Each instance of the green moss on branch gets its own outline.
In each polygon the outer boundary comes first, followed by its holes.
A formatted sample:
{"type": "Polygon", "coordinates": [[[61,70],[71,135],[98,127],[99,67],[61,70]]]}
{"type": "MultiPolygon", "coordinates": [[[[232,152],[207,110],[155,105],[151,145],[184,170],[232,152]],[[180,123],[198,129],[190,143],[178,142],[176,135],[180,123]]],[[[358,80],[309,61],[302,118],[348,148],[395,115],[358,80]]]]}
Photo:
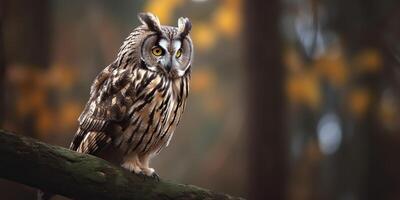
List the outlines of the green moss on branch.
{"type": "Polygon", "coordinates": [[[13,134],[4,130],[0,130],[0,177],[1,177],[68,197],[79,199],[145,199],[190,199],[242,199],[224,194],[218,193],[191,185],[178,184],[162,180],[158,182],[151,179],[146,180],[119,167],[111,164],[106,161],[91,155],[82,154],[63,148],[43,143],[33,139],[13,134]]]}

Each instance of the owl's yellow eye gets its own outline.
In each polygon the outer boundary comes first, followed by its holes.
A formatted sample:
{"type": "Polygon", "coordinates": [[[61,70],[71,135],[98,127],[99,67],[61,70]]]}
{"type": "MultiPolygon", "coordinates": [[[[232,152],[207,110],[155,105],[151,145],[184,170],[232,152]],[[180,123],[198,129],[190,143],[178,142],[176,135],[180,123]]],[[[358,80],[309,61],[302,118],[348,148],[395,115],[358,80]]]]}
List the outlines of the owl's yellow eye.
{"type": "Polygon", "coordinates": [[[162,48],[158,47],[154,47],[152,50],[153,55],[158,56],[160,56],[164,54],[164,52],[162,48]]]}
{"type": "Polygon", "coordinates": [[[176,58],[182,57],[181,56],[182,54],[182,50],[180,49],[176,52],[176,56],[175,54],[176,58]]]}

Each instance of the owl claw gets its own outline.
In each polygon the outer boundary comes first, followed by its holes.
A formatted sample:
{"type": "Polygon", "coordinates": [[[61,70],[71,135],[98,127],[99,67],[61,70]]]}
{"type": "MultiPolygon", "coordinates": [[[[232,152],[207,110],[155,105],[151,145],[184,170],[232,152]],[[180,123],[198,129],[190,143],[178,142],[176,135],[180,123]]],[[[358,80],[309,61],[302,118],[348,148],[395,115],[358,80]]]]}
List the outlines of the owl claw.
{"type": "Polygon", "coordinates": [[[158,174],[154,172],[153,172],[151,176],[156,182],[159,182],[160,180],[160,178],[158,174]]]}
{"type": "Polygon", "coordinates": [[[137,173],[138,176],[144,180],[142,181],[145,181],[147,177],[147,176],[143,171],[139,171],[141,172],[137,173]]]}
{"type": "Polygon", "coordinates": [[[141,172],[137,173],[138,176],[143,179],[144,182],[147,178],[151,178],[157,182],[161,181],[160,180],[160,178],[158,174],[154,172],[150,175],[146,175],[143,171],[139,171],[141,172]]]}

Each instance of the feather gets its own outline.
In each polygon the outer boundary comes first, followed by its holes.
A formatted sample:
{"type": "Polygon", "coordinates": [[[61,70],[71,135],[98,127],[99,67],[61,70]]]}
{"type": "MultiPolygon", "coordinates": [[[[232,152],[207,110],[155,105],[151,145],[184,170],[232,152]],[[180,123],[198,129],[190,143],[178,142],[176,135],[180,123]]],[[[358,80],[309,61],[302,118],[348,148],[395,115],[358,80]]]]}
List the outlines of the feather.
{"type": "Polygon", "coordinates": [[[140,13],[138,16],[139,20],[151,30],[157,32],[161,34],[162,33],[161,28],[160,22],[158,18],[153,14],[148,12],[146,13],[140,13]]]}
{"type": "MultiPolygon", "coordinates": [[[[93,154],[111,143],[111,139],[115,136],[109,131],[113,128],[115,128],[114,124],[124,118],[126,111],[126,105],[129,105],[129,102],[123,102],[125,99],[122,90],[127,90],[129,81],[117,79],[128,79],[129,77],[124,73],[110,73],[109,66],[95,78],[91,91],[91,96],[79,118],[79,128],[75,135],[70,147],[72,149],[84,153],[89,153],[93,154]],[[114,89],[112,90],[106,89],[110,87],[114,89]],[[104,98],[97,98],[102,97],[104,98]]],[[[114,71],[119,69],[113,69],[114,71]]]]}
{"type": "Polygon", "coordinates": [[[184,38],[189,34],[192,27],[192,25],[189,19],[185,17],[182,17],[178,19],[178,35],[182,38],[184,38]]]}

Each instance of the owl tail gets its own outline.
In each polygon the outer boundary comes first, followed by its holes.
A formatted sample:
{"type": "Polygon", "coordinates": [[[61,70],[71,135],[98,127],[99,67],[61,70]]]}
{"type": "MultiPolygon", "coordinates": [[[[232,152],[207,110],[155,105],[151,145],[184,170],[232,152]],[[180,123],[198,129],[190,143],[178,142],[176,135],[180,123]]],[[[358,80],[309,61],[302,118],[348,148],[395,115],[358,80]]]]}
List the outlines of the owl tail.
{"type": "Polygon", "coordinates": [[[49,200],[54,196],[56,195],[53,194],[45,191],[39,190],[37,192],[37,200],[49,200]]]}

